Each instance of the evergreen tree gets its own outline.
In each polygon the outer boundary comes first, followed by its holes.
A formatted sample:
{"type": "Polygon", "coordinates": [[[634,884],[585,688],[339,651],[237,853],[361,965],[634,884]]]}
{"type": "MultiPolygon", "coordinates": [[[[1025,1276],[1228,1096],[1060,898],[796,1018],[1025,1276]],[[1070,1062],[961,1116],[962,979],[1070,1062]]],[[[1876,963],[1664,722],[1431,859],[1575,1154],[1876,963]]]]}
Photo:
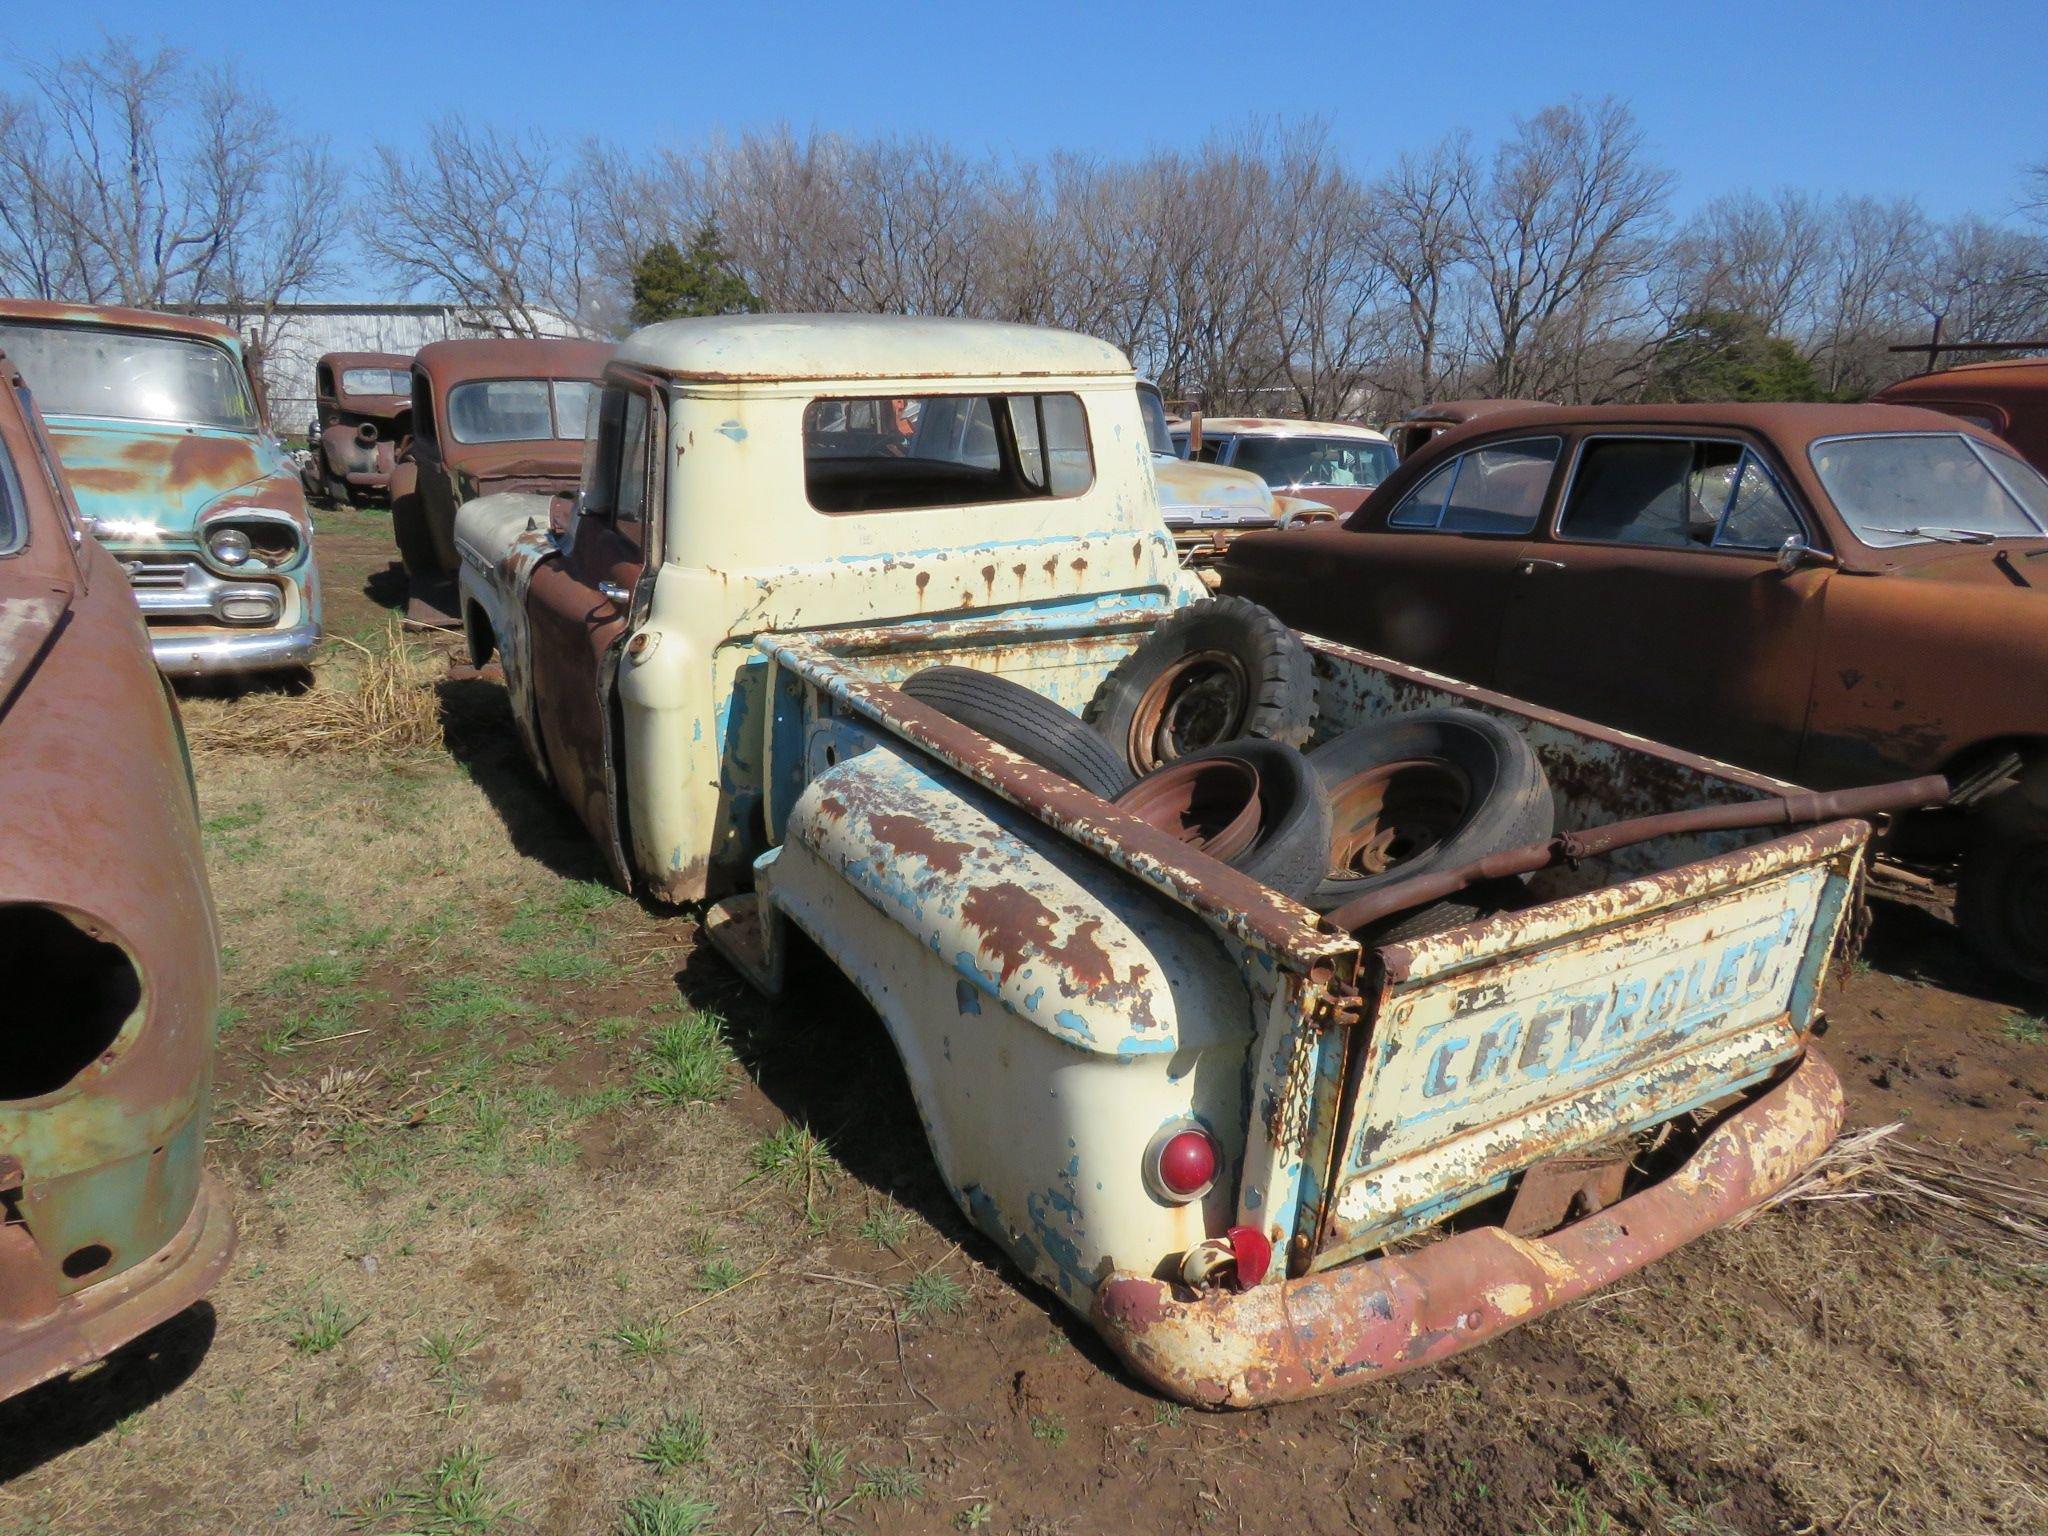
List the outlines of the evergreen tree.
{"type": "Polygon", "coordinates": [[[1644,398],[1650,401],[1688,403],[1823,400],[1829,396],[1810,363],[1789,340],[1769,335],[1757,321],[1734,311],[1707,309],[1685,315],[1654,350],[1644,398]]]}
{"type": "Polygon", "coordinates": [[[706,219],[698,228],[686,252],[669,241],[660,241],[645,250],[633,266],[631,319],[636,327],[674,318],[759,312],[760,301],[736,270],[713,221],[706,219]]]}

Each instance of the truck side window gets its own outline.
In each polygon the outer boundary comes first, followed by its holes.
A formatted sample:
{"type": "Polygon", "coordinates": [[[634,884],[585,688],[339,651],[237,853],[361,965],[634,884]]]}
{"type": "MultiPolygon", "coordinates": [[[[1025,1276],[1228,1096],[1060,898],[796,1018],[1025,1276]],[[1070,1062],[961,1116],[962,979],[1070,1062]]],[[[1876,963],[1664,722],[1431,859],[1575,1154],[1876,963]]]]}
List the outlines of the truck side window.
{"type": "Polygon", "coordinates": [[[610,520],[622,536],[636,541],[642,538],[647,515],[650,478],[648,448],[650,405],[647,395],[639,389],[612,385],[605,388],[597,407],[597,426],[582,514],[610,520]]]}
{"type": "Polygon", "coordinates": [[[1086,491],[1096,478],[1086,412],[1081,398],[1068,392],[817,399],[806,405],[803,431],[806,487],[811,506],[824,513],[854,513],[960,506],[1074,496],[1086,491]]]}

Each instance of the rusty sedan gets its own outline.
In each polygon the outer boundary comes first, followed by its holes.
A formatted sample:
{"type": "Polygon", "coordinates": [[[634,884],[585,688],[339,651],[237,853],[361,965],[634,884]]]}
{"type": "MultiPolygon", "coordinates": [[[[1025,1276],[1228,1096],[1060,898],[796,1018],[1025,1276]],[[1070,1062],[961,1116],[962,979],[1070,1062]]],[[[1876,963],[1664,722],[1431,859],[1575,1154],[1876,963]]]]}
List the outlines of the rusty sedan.
{"type": "Polygon", "coordinates": [[[1260,601],[1304,629],[1763,772],[1826,789],[1940,771],[1958,787],[1949,805],[1901,821],[1889,849],[1907,863],[1960,866],[1958,915],[1966,935],[1992,963],[2035,980],[2048,979],[2048,702],[2048,610],[2041,609],[2048,548],[2048,481],[1992,435],[1946,414],[1895,406],[1730,405],[1561,408],[1529,406],[1481,412],[1422,446],[1341,526],[1239,540],[1223,567],[1223,590],[1260,601]]]}
{"type": "Polygon", "coordinates": [[[197,1301],[224,1272],[235,1243],[225,1195],[202,1169],[218,987],[217,936],[174,702],[152,663],[141,616],[115,559],[85,535],[20,374],[0,353],[0,775],[11,789],[0,817],[0,971],[10,982],[9,1050],[0,1070],[0,1396],[8,1396],[98,1358],[197,1301]]]}
{"type": "Polygon", "coordinates": [[[456,512],[465,501],[494,493],[575,490],[582,470],[588,411],[611,348],[608,344],[564,339],[487,338],[436,342],[422,348],[413,363],[409,440],[401,448],[391,487],[394,537],[412,587],[409,618],[420,623],[453,625],[457,560],[454,533],[456,512]]]}

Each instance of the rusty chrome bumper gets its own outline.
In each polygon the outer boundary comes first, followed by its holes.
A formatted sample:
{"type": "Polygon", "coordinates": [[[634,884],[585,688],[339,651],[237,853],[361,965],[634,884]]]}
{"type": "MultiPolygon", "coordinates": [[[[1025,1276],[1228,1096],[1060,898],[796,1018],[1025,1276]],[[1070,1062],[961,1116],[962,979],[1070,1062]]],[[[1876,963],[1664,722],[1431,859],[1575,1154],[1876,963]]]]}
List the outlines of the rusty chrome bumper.
{"type": "Polygon", "coordinates": [[[1412,1252],[1359,1262],[1239,1292],[1196,1295],[1150,1276],[1116,1272],[1098,1288],[1095,1305],[1097,1327],[1138,1377],[1165,1393],[1205,1408],[1246,1407],[1297,1399],[1442,1360],[1582,1296],[1676,1249],[1780,1189],[1832,1143],[1846,1115],[1841,1085],[1833,1069],[1811,1048],[1791,1074],[1716,1127],[1677,1172],[1606,1209],[1538,1239],[1515,1238],[1495,1226],[1466,1231],[1412,1252]]]}
{"type": "Polygon", "coordinates": [[[224,1190],[211,1175],[202,1173],[191,1212],[175,1236],[158,1251],[120,1273],[59,1299],[36,1252],[11,1252],[5,1233],[0,1233],[0,1398],[7,1398],[101,1358],[198,1301],[218,1280],[233,1256],[237,1240],[232,1211],[224,1190]]]}

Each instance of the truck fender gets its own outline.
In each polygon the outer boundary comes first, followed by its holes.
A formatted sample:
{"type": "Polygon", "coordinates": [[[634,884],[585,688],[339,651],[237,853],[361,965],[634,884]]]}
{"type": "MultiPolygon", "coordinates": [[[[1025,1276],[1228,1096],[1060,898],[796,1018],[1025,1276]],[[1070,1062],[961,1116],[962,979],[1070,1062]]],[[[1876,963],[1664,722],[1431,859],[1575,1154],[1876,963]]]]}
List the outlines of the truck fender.
{"type": "MultiPolygon", "coordinates": [[[[517,492],[495,494],[465,503],[458,512],[454,530],[460,612],[474,648],[480,636],[487,635],[501,662],[512,710],[526,753],[544,778],[549,775],[536,724],[530,661],[530,632],[526,615],[527,593],[534,567],[558,551],[548,521],[550,497],[517,492]]],[[[478,665],[487,658],[475,654],[478,665]]]]}
{"type": "MultiPolygon", "coordinates": [[[[794,921],[861,990],[880,1015],[901,1059],[939,1168],[962,1211],[1027,1271],[1084,1311],[1100,1276],[1127,1264],[1145,1272],[1230,1224],[1243,1145],[1254,1004],[1225,944],[1200,921],[1001,801],[891,740],[818,773],[791,808],[782,845],[755,863],[759,922],[794,921]],[[1163,1125],[1191,1118],[1212,1130],[1224,1165],[1214,1190],[1195,1204],[1169,1205],[1144,1188],[1144,1149],[1163,1125]]],[[[782,945],[766,930],[749,944],[776,971],[782,945]]]]}

